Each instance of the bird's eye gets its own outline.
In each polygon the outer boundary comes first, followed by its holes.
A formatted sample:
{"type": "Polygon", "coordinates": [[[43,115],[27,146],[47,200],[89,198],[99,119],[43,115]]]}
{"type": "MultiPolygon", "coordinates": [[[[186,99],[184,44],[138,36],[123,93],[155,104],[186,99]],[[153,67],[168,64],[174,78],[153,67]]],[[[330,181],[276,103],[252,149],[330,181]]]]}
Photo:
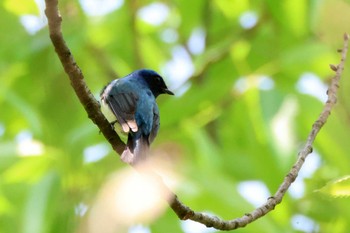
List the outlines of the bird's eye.
{"type": "Polygon", "coordinates": [[[157,76],[156,78],[156,82],[159,83],[161,83],[161,77],[157,76]]]}

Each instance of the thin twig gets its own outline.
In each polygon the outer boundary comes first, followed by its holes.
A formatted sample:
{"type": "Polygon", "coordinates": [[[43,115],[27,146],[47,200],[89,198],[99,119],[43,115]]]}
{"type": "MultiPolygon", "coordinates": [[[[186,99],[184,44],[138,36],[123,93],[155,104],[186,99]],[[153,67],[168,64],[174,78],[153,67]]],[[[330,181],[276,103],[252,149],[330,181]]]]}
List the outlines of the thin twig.
{"type": "MultiPolygon", "coordinates": [[[[180,219],[185,220],[189,219],[220,230],[232,230],[243,227],[252,222],[265,215],[274,209],[277,204],[281,203],[283,196],[296,178],[306,158],[312,151],[312,145],[318,133],[327,120],[333,107],[337,100],[336,96],[339,85],[339,81],[343,70],[348,48],[349,35],[345,33],[344,38],[344,45],[341,51],[341,60],[338,66],[331,66],[331,69],[336,71],[327,93],[328,99],[321,114],[313,125],[304,148],[298,153],[298,159],[284,179],[274,196],[270,197],[266,203],[249,213],[239,218],[231,220],[223,220],[215,216],[210,216],[204,213],[195,212],[185,205],[167,188],[172,197],[169,201],[170,206],[180,219]]],[[[63,38],[61,31],[61,19],[57,6],[58,0],[46,0],[46,8],[45,12],[48,19],[50,35],[53,44],[63,66],[71,81],[71,84],[88,114],[89,118],[98,126],[103,134],[112,146],[116,152],[120,154],[124,150],[124,145],[99,110],[99,105],[91,93],[86,84],[82,73],[79,67],[77,66],[73,57],[63,38]]],[[[159,182],[160,182],[166,187],[159,176],[159,182]]]]}
{"type": "Polygon", "coordinates": [[[142,57],[140,53],[141,50],[139,41],[141,36],[140,36],[138,32],[136,23],[137,15],[137,8],[138,2],[136,1],[127,1],[126,3],[130,18],[128,19],[130,20],[129,24],[131,27],[131,31],[132,35],[131,36],[131,40],[133,47],[133,52],[134,60],[136,64],[136,67],[144,67],[144,63],[142,59],[142,57]]]}
{"type": "Polygon", "coordinates": [[[103,51],[98,47],[91,43],[87,45],[87,50],[89,51],[97,65],[100,69],[108,78],[108,79],[112,80],[116,79],[120,77],[113,68],[113,67],[110,61],[111,61],[103,51]]]}
{"type": "Polygon", "coordinates": [[[293,166],[276,192],[275,195],[269,198],[266,203],[251,212],[246,214],[242,217],[226,221],[214,216],[210,216],[203,213],[198,213],[193,211],[183,204],[177,199],[174,200],[173,204],[176,208],[178,212],[176,212],[181,219],[190,219],[194,221],[202,223],[208,227],[213,227],[220,230],[232,230],[243,227],[252,222],[265,215],[271,211],[282,201],[283,197],[290,186],[296,179],[301,168],[304,163],[306,158],[312,151],[312,145],[317,135],[327,120],[331,112],[331,110],[337,102],[337,92],[339,87],[339,83],[344,67],[348,49],[349,35],[344,33],[344,43],[343,48],[341,51],[341,60],[338,66],[336,66],[336,73],[332,79],[329,88],[327,92],[328,98],[320,115],[313,125],[303,149],[299,152],[297,161],[293,166]]]}

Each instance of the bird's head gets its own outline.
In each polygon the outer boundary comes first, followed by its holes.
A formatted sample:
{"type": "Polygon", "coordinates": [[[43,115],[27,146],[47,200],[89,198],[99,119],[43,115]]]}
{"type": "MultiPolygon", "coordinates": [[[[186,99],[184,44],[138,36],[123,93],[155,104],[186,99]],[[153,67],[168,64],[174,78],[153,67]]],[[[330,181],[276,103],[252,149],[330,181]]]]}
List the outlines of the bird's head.
{"type": "Polygon", "coordinates": [[[165,94],[174,95],[174,93],[169,90],[166,85],[162,77],[156,72],[152,70],[146,69],[141,69],[136,72],[139,77],[143,78],[149,87],[155,97],[156,97],[161,94],[165,94]]]}

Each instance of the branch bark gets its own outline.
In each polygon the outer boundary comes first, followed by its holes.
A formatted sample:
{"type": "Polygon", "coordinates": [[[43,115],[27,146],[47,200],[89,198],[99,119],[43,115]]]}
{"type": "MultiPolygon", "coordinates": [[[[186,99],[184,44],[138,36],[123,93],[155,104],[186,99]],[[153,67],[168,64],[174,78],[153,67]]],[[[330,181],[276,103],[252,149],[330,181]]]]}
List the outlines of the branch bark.
{"type": "Polygon", "coordinates": [[[188,219],[205,224],[208,227],[213,227],[222,230],[231,230],[243,227],[272,211],[282,200],[286,192],[290,186],[295,180],[308,155],[312,152],[312,145],[317,135],[327,120],[333,108],[337,101],[337,92],[339,87],[339,83],[344,67],[348,49],[349,35],[344,33],[344,42],[343,49],[341,49],[341,60],[338,66],[331,66],[331,69],[336,72],[327,91],[328,98],[321,113],[318,118],[314,123],[308,137],[305,145],[298,155],[298,159],[297,160],[274,195],[268,199],[266,203],[251,212],[246,214],[242,217],[226,221],[222,220],[215,216],[211,216],[201,213],[194,212],[187,207],[182,205],[178,200],[175,200],[177,208],[181,210],[181,215],[177,215],[182,219],[188,219]]]}
{"type": "Polygon", "coordinates": [[[61,29],[61,25],[62,19],[59,12],[58,7],[58,0],[46,0],[46,6],[45,13],[48,19],[48,26],[51,40],[62,65],[70,80],[72,86],[76,94],[87,113],[89,118],[97,125],[104,136],[112,146],[115,151],[119,154],[123,152],[125,145],[118,136],[112,128],[101,112],[99,108],[99,103],[94,97],[90,90],[86,84],[83,74],[80,68],[76,63],[74,58],[64,40],[61,29]]]}
{"type": "MultiPolygon", "coordinates": [[[[170,206],[181,220],[185,220],[189,219],[203,224],[209,227],[213,227],[219,230],[232,230],[243,227],[265,215],[274,209],[282,201],[283,197],[290,186],[296,178],[307,157],[312,151],[312,145],[318,133],[326,122],[330,114],[333,107],[337,101],[337,91],[339,87],[339,81],[344,69],[344,65],[348,49],[349,35],[345,33],[343,49],[341,51],[341,60],[338,66],[331,65],[331,69],[336,72],[332,80],[327,93],[328,99],[320,115],[313,125],[305,145],[298,155],[298,159],[285,177],[282,183],[274,195],[267,200],[265,204],[239,218],[228,220],[223,220],[215,216],[210,216],[204,213],[196,212],[181,202],[174,193],[167,189],[173,196],[168,202],[170,206]]],[[[98,127],[117,153],[121,154],[124,148],[124,144],[101,113],[99,108],[99,104],[91,93],[85,82],[84,77],[65,42],[61,30],[61,18],[57,5],[59,0],[45,0],[46,4],[46,9],[45,11],[48,21],[50,36],[56,52],[62,64],[65,71],[69,77],[73,88],[80,101],[88,114],[88,116],[98,127]]],[[[166,187],[160,177],[157,177],[164,187],[166,187]]]]}

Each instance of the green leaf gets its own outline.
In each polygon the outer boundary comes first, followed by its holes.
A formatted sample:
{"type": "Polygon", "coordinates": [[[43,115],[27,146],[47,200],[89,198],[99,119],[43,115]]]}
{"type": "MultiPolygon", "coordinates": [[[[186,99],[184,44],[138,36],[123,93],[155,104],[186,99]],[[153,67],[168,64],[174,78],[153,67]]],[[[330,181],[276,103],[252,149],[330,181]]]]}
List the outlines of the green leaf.
{"type": "Polygon", "coordinates": [[[39,13],[38,7],[37,6],[34,0],[5,0],[3,3],[5,9],[17,15],[33,14],[38,15],[39,13]]]}
{"type": "Polygon", "coordinates": [[[40,156],[36,157],[32,157],[21,159],[6,170],[3,175],[3,180],[8,183],[27,182],[32,183],[37,181],[46,172],[49,167],[50,160],[44,156],[40,156]]]}
{"type": "Polygon", "coordinates": [[[317,191],[331,196],[335,198],[349,198],[350,196],[350,175],[344,177],[340,178],[339,178],[329,183],[317,191]]]}
{"type": "Polygon", "coordinates": [[[47,209],[50,205],[49,200],[50,202],[50,193],[52,196],[52,191],[54,187],[58,185],[58,179],[57,174],[51,172],[44,175],[40,181],[31,187],[26,204],[24,212],[23,227],[23,233],[33,233],[31,232],[42,233],[46,232],[49,225],[50,221],[48,221],[52,215],[52,213],[48,213],[47,209]]]}

